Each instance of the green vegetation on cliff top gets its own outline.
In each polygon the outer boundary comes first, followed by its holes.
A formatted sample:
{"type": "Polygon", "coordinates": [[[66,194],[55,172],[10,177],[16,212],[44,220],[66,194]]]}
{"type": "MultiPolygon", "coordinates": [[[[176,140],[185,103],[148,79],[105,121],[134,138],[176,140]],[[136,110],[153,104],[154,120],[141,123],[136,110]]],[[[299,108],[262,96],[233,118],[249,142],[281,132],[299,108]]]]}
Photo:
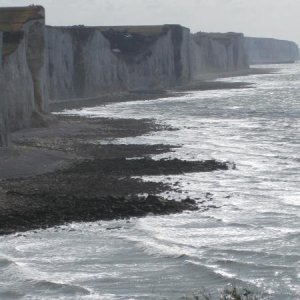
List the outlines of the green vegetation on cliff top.
{"type": "Polygon", "coordinates": [[[44,8],[40,6],[30,6],[26,7],[14,7],[0,8],[0,31],[20,31],[25,23],[26,23],[33,20],[37,20],[44,19],[44,8]]]}
{"type": "Polygon", "coordinates": [[[73,28],[80,30],[80,29],[85,30],[97,30],[102,32],[111,31],[126,33],[131,34],[135,34],[147,36],[154,36],[163,34],[167,32],[170,28],[178,26],[178,27],[185,28],[184,26],[173,24],[166,24],[162,25],[136,25],[114,26],[86,26],[82,25],[66,26],[54,26],[56,27],[64,29],[75,29],[73,28]]]}
{"type": "Polygon", "coordinates": [[[167,26],[161,25],[156,25],[152,26],[100,26],[96,28],[101,31],[106,31],[111,29],[115,31],[125,32],[133,34],[148,35],[150,36],[155,35],[159,35],[163,33],[165,31],[166,27],[167,26]]]}
{"type": "Polygon", "coordinates": [[[21,40],[22,40],[23,36],[22,28],[27,22],[37,20],[44,20],[44,8],[40,6],[29,6],[27,7],[14,7],[0,8],[0,31],[4,31],[3,38],[3,43],[2,56],[5,57],[16,51],[21,40]]]}

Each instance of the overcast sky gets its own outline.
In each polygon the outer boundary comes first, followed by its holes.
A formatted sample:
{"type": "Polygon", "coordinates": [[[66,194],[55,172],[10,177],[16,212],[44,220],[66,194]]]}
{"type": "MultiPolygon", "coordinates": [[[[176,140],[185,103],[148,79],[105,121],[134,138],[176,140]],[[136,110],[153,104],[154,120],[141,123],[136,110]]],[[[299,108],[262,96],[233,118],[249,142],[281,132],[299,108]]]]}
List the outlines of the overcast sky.
{"type": "Polygon", "coordinates": [[[220,32],[226,32],[231,31],[242,32],[249,36],[255,36],[270,37],[293,40],[300,45],[300,0],[0,0],[0,6],[14,6],[34,4],[42,4],[46,9],[46,14],[47,24],[52,25],[74,25],[78,24],[93,25],[112,25],[169,24],[178,23],[190,28],[195,32],[199,31],[220,32]]]}

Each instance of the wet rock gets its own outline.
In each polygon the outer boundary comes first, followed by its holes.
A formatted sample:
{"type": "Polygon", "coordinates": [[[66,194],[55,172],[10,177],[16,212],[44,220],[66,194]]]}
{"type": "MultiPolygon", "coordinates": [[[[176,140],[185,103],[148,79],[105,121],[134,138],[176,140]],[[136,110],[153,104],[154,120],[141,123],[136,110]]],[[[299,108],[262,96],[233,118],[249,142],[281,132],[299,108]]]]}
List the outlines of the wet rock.
{"type": "MultiPolygon", "coordinates": [[[[132,176],[153,175],[173,175],[191,172],[205,172],[228,169],[227,163],[212,160],[206,161],[188,161],[176,159],[164,159],[156,161],[149,158],[135,159],[128,159],[119,157],[123,149],[107,146],[104,154],[98,153],[98,148],[92,147],[91,151],[86,151],[90,146],[83,147],[81,150],[91,156],[84,159],[72,159],[73,164],[67,166],[62,170],[42,175],[11,180],[1,181],[1,186],[5,200],[9,204],[6,209],[0,210],[0,235],[39,228],[47,228],[72,222],[92,222],[100,220],[126,219],[134,217],[142,217],[150,214],[157,215],[176,213],[198,210],[198,206],[196,202],[188,197],[180,201],[176,201],[171,198],[169,191],[176,191],[184,198],[184,193],[179,189],[161,182],[145,182],[132,176]],[[169,199],[155,195],[168,192],[169,199]],[[147,196],[137,196],[142,194],[147,196]]],[[[153,149],[149,149],[145,146],[139,148],[126,146],[126,157],[136,157],[136,151],[145,153],[153,149]]],[[[79,145],[72,136],[71,144],[62,139],[57,141],[57,146],[67,152],[70,145],[79,145]]],[[[106,127],[114,125],[112,121],[102,120],[100,125],[105,128],[104,132],[109,131],[106,127]]],[[[205,201],[210,201],[213,195],[208,193],[205,201]]],[[[95,126],[99,120],[91,120],[91,125],[95,126]]],[[[52,140],[46,140],[46,147],[50,146],[52,140]]],[[[122,128],[131,121],[122,122],[122,128]]],[[[133,122],[132,127],[137,128],[137,123],[133,122]]],[[[65,230],[67,229],[56,227],[55,230],[65,230]]],[[[180,185],[182,181],[177,181],[175,185],[180,185]]],[[[80,139],[84,138],[77,130],[80,139]]],[[[96,126],[98,135],[100,129],[96,126]]],[[[115,131],[114,126],[110,131],[115,131]]],[[[86,138],[92,138],[88,134],[86,138]]],[[[92,128],[88,133],[93,132],[92,128]]]]}
{"type": "Polygon", "coordinates": [[[208,192],[208,194],[207,192],[205,196],[206,198],[210,198],[214,195],[212,194],[208,192]]]}
{"type": "Polygon", "coordinates": [[[189,197],[183,200],[182,201],[182,202],[187,204],[196,205],[196,201],[192,199],[190,199],[189,197]]]}
{"type": "Polygon", "coordinates": [[[109,228],[111,227],[107,228],[106,229],[106,230],[110,230],[108,231],[113,230],[118,230],[123,228],[120,226],[116,226],[118,227],[113,227],[109,228]]]}
{"type": "MultiPolygon", "coordinates": [[[[74,221],[79,222],[88,222],[100,220],[124,219],[132,217],[141,217],[149,214],[158,215],[176,213],[180,213],[186,210],[195,211],[198,207],[195,200],[188,198],[181,201],[170,200],[154,195],[148,195],[147,197],[135,196],[120,196],[112,195],[90,198],[63,194],[65,195],[58,195],[54,200],[46,194],[44,200],[47,205],[36,207],[35,211],[30,210],[24,211],[22,215],[0,215],[0,223],[1,233],[6,234],[14,232],[44,227],[51,227],[55,226],[55,231],[61,230],[66,232],[67,228],[61,228],[54,225],[63,224],[74,221]],[[30,222],[26,221],[30,218],[30,222]]],[[[120,229],[121,227],[107,228],[107,230],[120,229]]],[[[75,229],[69,229],[68,232],[75,231],[75,229]]],[[[35,200],[38,201],[37,197],[35,200]]]]}
{"type": "Polygon", "coordinates": [[[208,205],[207,208],[217,209],[222,208],[220,206],[212,205],[208,205]]]}
{"type": "MultiPolygon", "coordinates": [[[[214,160],[196,161],[190,161],[175,159],[162,159],[157,161],[148,158],[128,160],[124,158],[118,158],[116,159],[100,159],[88,160],[74,164],[72,167],[64,171],[65,174],[70,174],[79,172],[84,173],[95,173],[97,174],[102,173],[107,175],[120,176],[132,176],[155,175],[176,175],[185,173],[200,172],[210,172],[218,170],[228,170],[228,163],[214,160]]],[[[178,181],[174,183],[175,186],[181,183],[178,181]]]]}

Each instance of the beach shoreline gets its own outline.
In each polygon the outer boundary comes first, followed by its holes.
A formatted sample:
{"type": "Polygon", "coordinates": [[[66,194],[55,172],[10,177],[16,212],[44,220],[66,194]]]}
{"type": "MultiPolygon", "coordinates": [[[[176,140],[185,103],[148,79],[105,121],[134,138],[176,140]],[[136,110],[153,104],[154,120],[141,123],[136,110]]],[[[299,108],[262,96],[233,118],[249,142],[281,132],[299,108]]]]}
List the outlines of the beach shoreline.
{"type": "Polygon", "coordinates": [[[162,98],[167,98],[186,94],[192,91],[222,90],[233,89],[253,88],[252,83],[247,81],[227,82],[229,81],[219,81],[216,79],[223,79],[235,77],[244,77],[254,75],[271,74],[278,71],[278,69],[266,68],[253,68],[244,71],[229,73],[207,75],[196,81],[192,81],[191,83],[180,86],[174,87],[168,90],[132,91],[125,92],[105,93],[96,97],[73,99],[63,99],[50,102],[50,111],[55,113],[63,110],[78,109],[84,107],[91,107],[107,105],[114,103],[148,100],[156,100],[162,98]]]}
{"type": "MultiPolygon", "coordinates": [[[[88,118],[73,116],[58,115],[44,128],[37,128],[22,130],[12,134],[12,147],[0,149],[0,213],[1,219],[0,234],[7,234],[34,229],[52,227],[70,222],[93,221],[104,219],[128,218],[136,216],[145,216],[149,214],[160,214],[179,213],[185,210],[209,209],[205,199],[201,199],[201,206],[194,199],[182,198],[182,202],[171,199],[166,199],[156,196],[165,191],[176,188],[163,183],[147,182],[131,177],[147,175],[173,175],[191,172],[210,172],[218,170],[227,170],[228,166],[225,162],[211,161],[190,162],[177,160],[169,161],[152,161],[151,155],[170,152],[179,145],[129,145],[103,144],[96,142],[102,140],[138,136],[156,131],[177,129],[155,123],[155,120],[145,119],[140,120],[130,119],[88,118]],[[140,195],[150,195],[145,197],[140,195]]],[[[102,105],[124,101],[151,100],[185,93],[189,90],[180,89],[171,92],[143,93],[134,93],[135,98],[131,92],[125,97],[113,95],[103,103],[98,99],[92,103],[84,102],[64,103],[65,108],[72,109],[77,107],[102,105]]],[[[215,82],[202,85],[201,89],[250,88],[248,83],[233,83],[215,82]]],[[[61,108],[61,104],[57,105],[53,104],[53,112],[61,108]]]]}

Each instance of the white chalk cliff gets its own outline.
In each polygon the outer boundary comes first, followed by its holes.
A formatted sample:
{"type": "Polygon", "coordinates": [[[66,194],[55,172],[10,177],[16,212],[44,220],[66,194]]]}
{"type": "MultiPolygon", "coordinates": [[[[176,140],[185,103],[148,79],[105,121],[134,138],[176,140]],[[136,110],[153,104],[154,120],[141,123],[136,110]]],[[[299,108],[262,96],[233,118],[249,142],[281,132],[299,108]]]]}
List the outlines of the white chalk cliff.
{"type": "Polygon", "coordinates": [[[237,71],[247,70],[249,67],[247,54],[244,47],[244,38],[243,34],[237,33],[208,33],[200,32],[192,35],[192,59],[192,73],[194,79],[200,79],[209,74],[233,73],[237,71]]]}
{"type": "Polygon", "coordinates": [[[251,62],[293,61],[298,53],[298,46],[291,42],[247,38],[246,43],[242,33],[203,33],[191,34],[189,29],[179,25],[91,27],[80,26],[64,27],[55,27],[45,26],[45,11],[40,5],[15,8],[0,8],[0,146],[7,145],[10,131],[43,125],[49,101],[61,102],[98,96],[102,94],[115,92],[161,90],[203,79],[208,75],[216,76],[226,73],[232,74],[249,69],[248,56],[251,62]]]}
{"type": "Polygon", "coordinates": [[[293,42],[289,41],[275,39],[269,38],[261,38],[245,37],[245,46],[248,53],[249,59],[249,64],[265,64],[288,63],[292,63],[299,59],[299,49],[297,44],[293,42]]]}
{"type": "Polygon", "coordinates": [[[48,77],[50,96],[51,100],[56,101],[97,96],[106,92],[160,89],[188,82],[190,78],[189,61],[189,42],[190,34],[189,30],[177,25],[168,25],[164,26],[132,27],[113,27],[109,28],[99,27],[46,27],[48,77]]]}

